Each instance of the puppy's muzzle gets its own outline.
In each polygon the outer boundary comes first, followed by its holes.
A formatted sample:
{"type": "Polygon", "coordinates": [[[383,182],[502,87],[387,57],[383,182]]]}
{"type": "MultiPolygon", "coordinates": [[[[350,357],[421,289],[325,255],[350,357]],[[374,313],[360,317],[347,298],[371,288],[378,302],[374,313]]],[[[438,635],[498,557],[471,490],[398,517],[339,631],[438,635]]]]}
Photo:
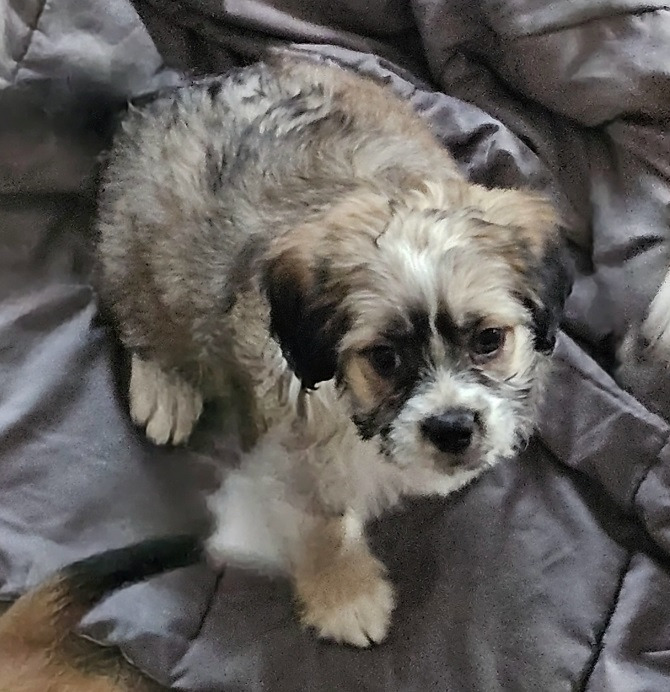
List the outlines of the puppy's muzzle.
{"type": "Polygon", "coordinates": [[[442,414],[429,417],[422,423],[422,432],[425,438],[431,442],[440,452],[451,454],[461,454],[469,448],[472,442],[476,426],[476,413],[468,409],[459,408],[450,410],[442,414]]]}

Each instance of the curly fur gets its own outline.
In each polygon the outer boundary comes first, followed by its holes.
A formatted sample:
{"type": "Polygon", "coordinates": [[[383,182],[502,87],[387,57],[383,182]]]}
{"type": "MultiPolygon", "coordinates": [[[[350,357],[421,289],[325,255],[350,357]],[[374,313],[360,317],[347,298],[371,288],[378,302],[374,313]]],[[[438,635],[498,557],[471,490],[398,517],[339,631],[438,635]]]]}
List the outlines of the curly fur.
{"type": "Polygon", "coordinates": [[[198,418],[202,400],[223,395],[232,386],[243,397],[238,406],[253,429],[241,467],[230,473],[208,504],[217,523],[208,548],[214,561],[283,569],[293,577],[303,621],[325,637],[362,646],[384,639],[395,600],[382,566],[366,549],[363,524],[407,495],[447,494],[463,486],[499,459],[510,456],[531,433],[568,279],[554,252],[559,243],[553,207],[530,192],[487,189],[467,183],[424,123],[385,87],[334,66],[279,58],[164,94],[142,108],[131,108],[112,151],[101,197],[99,228],[103,294],[116,316],[125,346],[134,353],[130,403],[133,418],[156,443],[184,441],[198,418]],[[426,421],[454,411],[472,422],[466,450],[448,451],[451,442],[427,433],[426,421]],[[473,355],[474,345],[487,328],[503,340],[492,356],[473,355]],[[379,365],[380,349],[391,363],[391,373],[379,365]]]}

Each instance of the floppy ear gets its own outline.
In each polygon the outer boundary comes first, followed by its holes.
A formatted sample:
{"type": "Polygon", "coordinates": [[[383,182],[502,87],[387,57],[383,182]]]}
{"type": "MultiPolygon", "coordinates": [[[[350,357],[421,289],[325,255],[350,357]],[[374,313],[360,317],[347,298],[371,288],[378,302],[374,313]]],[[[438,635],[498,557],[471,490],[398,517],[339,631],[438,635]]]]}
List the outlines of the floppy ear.
{"type": "Polygon", "coordinates": [[[549,199],[534,192],[518,190],[491,190],[478,186],[471,186],[468,192],[469,202],[487,223],[494,224],[497,228],[485,232],[496,251],[504,256],[512,268],[520,274],[522,284],[521,295],[532,316],[536,350],[548,354],[553,350],[565,302],[571,290],[573,277],[571,262],[559,231],[559,219],[554,206],[549,199]]]}
{"type": "Polygon", "coordinates": [[[349,326],[349,316],[344,305],[347,291],[346,266],[362,247],[369,247],[387,222],[390,212],[388,198],[369,189],[357,189],[344,197],[319,218],[302,224],[275,239],[267,250],[262,271],[263,287],[270,305],[270,329],[290,366],[306,388],[312,388],[320,382],[331,379],[336,375],[339,343],[349,326]],[[334,270],[339,266],[339,273],[334,270]]]}
{"type": "Polygon", "coordinates": [[[531,313],[533,321],[533,330],[536,350],[547,355],[553,351],[565,303],[572,289],[573,277],[572,262],[563,243],[556,241],[550,244],[535,271],[536,292],[532,298],[528,298],[526,303],[531,313]]]}
{"type": "Polygon", "coordinates": [[[337,364],[337,345],[342,331],[336,327],[340,321],[335,307],[320,290],[326,282],[321,275],[325,270],[314,270],[308,266],[306,259],[296,252],[287,250],[266,262],[262,283],[270,305],[270,331],[278,343],[287,362],[306,389],[313,389],[320,382],[332,379],[335,375],[337,364]]]}
{"type": "Polygon", "coordinates": [[[553,351],[565,304],[572,288],[573,272],[572,262],[560,232],[560,220],[553,204],[549,199],[536,193],[517,190],[508,190],[503,208],[496,209],[500,218],[518,229],[530,252],[531,264],[526,280],[530,283],[530,295],[527,301],[533,320],[533,330],[536,350],[549,355],[553,351]]]}

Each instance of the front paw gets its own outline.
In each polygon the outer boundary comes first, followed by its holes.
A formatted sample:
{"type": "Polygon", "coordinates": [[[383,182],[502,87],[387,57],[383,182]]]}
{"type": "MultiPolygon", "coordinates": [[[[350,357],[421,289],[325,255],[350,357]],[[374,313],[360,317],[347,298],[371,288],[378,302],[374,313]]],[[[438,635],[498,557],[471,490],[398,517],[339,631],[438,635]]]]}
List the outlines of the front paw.
{"type": "Polygon", "coordinates": [[[175,375],[166,373],[155,362],[143,360],[133,354],[131,368],[131,375],[129,393],[131,417],[136,424],[145,428],[147,437],[155,443],[161,445],[170,442],[175,445],[185,442],[188,438],[201,413],[203,404],[201,395],[187,383],[175,375]]]}
{"type": "Polygon", "coordinates": [[[395,603],[393,587],[384,576],[385,567],[367,551],[352,555],[344,554],[334,563],[321,570],[301,575],[296,578],[296,591],[301,611],[301,621],[303,625],[314,629],[319,637],[364,648],[383,641],[388,632],[395,603]]]}

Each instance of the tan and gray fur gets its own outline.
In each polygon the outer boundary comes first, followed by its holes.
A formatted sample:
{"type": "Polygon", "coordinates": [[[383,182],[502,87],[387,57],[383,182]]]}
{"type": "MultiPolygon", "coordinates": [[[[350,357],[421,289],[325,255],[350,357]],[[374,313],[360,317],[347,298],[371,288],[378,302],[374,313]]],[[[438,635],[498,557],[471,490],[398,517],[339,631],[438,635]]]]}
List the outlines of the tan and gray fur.
{"type": "Polygon", "coordinates": [[[125,346],[133,353],[129,400],[132,417],[156,443],[187,441],[205,400],[234,392],[251,429],[241,466],[228,474],[209,504],[217,526],[207,546],[213,561],[282,569],[292,576],[303,622],[325,638],[361,646],[384,639],[395,598],[382,564],[368,551],[364,524],[407,495],[447,494],[466,484],[501,458],[511,456],[530,436],[567,286],[554,210],[550,202],[530,192],[486,189],[468,182],[426,125],[386,87],[335,66],[277,56],[265,62],[173,91],[129,112],[113,147],[102,187],[99,221],[103,295],[116,317],[125,346]]]}
{"type": "Polygon", "coordinates": [[[123,548],[104,552],[72,564],[21,597],[0,618],[0,692],[157,692],[165,688],[145,675],[125,659],[117,649],[98,645],[77,635],[75,629],[86,613],[99,601],[112,592],[126,585],[144,580],[151,576],[196,563],[201,557],[201,543],[192,536],[176,536],[149,540],[123,548]]]}

